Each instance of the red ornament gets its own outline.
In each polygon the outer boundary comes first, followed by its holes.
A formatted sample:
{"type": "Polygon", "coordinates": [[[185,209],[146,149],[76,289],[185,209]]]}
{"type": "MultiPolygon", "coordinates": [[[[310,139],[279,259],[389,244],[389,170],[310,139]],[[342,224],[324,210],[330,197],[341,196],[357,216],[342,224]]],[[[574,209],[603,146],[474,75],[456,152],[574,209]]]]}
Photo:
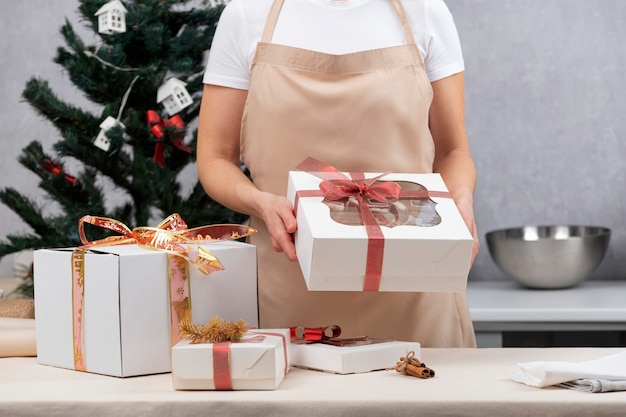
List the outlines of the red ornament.
{"type": "Polygon", "coordinates": [[[171,127],[174,131],[174,134],[169,138],[172,144],[177,148],[185,152],[189,153],[193,152],[191,148],[186,146],[182,143],[184,138],[184,123],[182,119],[178,114],[168,119],[162,119],[156,111],[148,110],[146,116],[147,122],[151,132],[157,139],[153,160],[154,162],[158,163],[162,169],[164,165],[164,142],[166,138],[166,129],[171,127]]]}
{"type": "Polygon", "coordinates": [[[64,172],[60,166],[49,159],[44,158],[40,161],[44,164],[43,165],[44,170],[54,176],[62,175],[68,183],[75,187],[80,187],[81,185],[80,181],[76,178],[64,172]]]}

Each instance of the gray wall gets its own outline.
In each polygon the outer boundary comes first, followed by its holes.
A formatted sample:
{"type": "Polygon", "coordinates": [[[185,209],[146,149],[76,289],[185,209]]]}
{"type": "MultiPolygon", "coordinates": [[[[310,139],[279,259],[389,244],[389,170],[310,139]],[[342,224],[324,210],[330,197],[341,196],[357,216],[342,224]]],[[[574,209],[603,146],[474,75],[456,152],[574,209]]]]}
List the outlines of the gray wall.
{"type": "MultiPolygon", "coordinates": [[[[72,0],[25,0],[11,3],[11,10],[0,13],[0,61],[2,77],[0,79],[0,119],[2,152],[0,152],[0,187],[12,186],[35,199],[41,207],[48,211],[59,209],[37,189],[38,178],[18,163],[17,158],[26,144],[35,139],[41,141],[45,149],[50,151],[52,144],[58,140],[58,133],[51,124],[36,114],[26,102],[20,97],[27,81],[34,76],[46,79],[60,97],[74,104],[92,107],[73,87],[61,67],[52,62],[58,46],[63,43],[59,30],[67,18],[74,23],[78,21],[76,11],[79,2],[72,0]]],[[[0,203],[0,238],[4,238],[7,234],[26,233],[30,230],[18,216],[0,203]]],[[[8,256],[0,260],[0,277],[13,276],[13,256],[8,256]]]]}
{"type": "MultiPolygon", "coordinates": [[[[626,279],[626,112],[626,48],[622,42],[626,37],[626,2],[619,0],[447,0],[458,27],[466,61],[467,117],[468,132],[479,173],[479,183],[476,195],[476,217],[482,233],[499,228],[529,224],[554,224],[558,223],[602,225],[612,228],[612,240],[606,257],[592,278],[626,279]]],[[[471,279],[500,279],[502,275],[493,264],[483,239],[481,253],[471,274],[471,279]]]]}
{"type": "MultiPolygon", "coordinates": [[[[476,216],[481,235],[490,230],[517,225],[568,223],[609,226],[613,232],[610,249],[593,279],[626,279],[626,206],[623,195],[626,191],[626,49],[622,43],[626,36],[626,2],[620,0],[447,0],[458,27],[466,58],[467,114],[468,131],[479,173],[479,184],[476,195],[476,216]]],[[[55,90],[73,103],[92,106],[78,94],[52,59],[61,41],[58,30],[66,17],[77,23],[75,0],[24,0],[12,3],[11,12],[0,14],[2,66],[0,113],[3,151],[0,155],[0,186],[12,185],[22,189],[50,211],[55,209],[36,188],[37,179],[16,162],[22,146],[37,138],[49,148],[58,135],[47,122],[37,116],[19,96],[28,78],[35,75],[48,79],[55,90]]],[[[470,279],[475,280],[506,279],[491,261],[484,239],[470,279]]],[[[0,236],[29,231],[17,215],[0,205],[0,236]]],[[[10,256],[0,262],[0,276],[12,275],[10,256]]]]}

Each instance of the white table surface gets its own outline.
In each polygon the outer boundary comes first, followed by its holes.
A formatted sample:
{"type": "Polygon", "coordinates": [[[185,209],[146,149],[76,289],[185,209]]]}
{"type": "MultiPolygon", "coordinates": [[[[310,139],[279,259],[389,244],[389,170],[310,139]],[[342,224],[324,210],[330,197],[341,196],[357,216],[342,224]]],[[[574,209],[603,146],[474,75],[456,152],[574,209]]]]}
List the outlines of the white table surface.
{"type": "Polygon", "coordinates": [[[626,322],[626,280],[620,281],[596,281],[590,280],[582,283],[578,286],[567,289],[548,290],[526,289],[511,281],[468,282],[467,293],[471,314],[473,322],[515,322],[519,321],[530,322],[626,322]]]}
{"type": "Polygon", "coordinates": [[[205,416],[252,416],[360,416],[431,416],[552,416],[583,417],[622,416],[626,409],[626,391],[597,394],[552,387],[540,389],[511,381],[510,375],[518,370],[517,363],[538,360],[578,361],[595,359],[623,350],[616,348],[507,349],[423,349],[421,359],[437,373],[434,378],[424,380],[403,375],[393,371],[381,371],[363,374],[340,375],[293,368],[276,391],[173,391],[170,374],[136,377],[124,379],[74,371],[37,364],[35,358],[0,358],[0,417],[52,416],[110,416],[114,417],[205,416]]]}

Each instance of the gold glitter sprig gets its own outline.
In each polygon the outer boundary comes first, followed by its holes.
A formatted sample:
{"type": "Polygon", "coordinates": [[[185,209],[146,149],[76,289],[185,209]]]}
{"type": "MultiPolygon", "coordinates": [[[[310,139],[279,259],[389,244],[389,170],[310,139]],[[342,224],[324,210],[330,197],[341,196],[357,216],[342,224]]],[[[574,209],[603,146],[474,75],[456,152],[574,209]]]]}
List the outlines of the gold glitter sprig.
{"type": "Polygon", "coordinates": [[[186,319],[181,320],[179,324],[179,329],[181,337],[189,339],[191,344],[208,343],[213,343],[227,341],[236,341],[240,339],[249,328],[246,322],[242,320],[235,322],[222,320],[219,316],[214,316],[206,325],[195,325],[190,320],[186,319]]]}

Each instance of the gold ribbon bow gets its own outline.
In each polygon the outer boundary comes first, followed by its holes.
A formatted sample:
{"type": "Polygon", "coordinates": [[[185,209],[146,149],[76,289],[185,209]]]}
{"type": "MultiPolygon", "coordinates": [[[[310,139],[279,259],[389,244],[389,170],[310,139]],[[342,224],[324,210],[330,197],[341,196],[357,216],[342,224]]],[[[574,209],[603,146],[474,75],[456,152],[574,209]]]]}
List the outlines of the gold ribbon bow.
{"type": "Polygon", "coordinates": [[[79,221],[79,234],[82,244],[81,249],[97,246],[106,246],[130,244],[136,243],[141,247],[148,249],[163,251],[187,260],[203,274],[209,274],[214,271],[223,269],[221,262],[211,252],[196,244],[200,240],[235,240],[256,233],[255,229],[241,225],[228,224],[204,226],[188,229],[186,224],[178,213],[174,213],[166,218],[155,227],[136,227],[131,229],[120,221],[110,218],[87,215],[82,217],[79,221]],[[108,229],[121,234],[93,241],[87,239],[84,228],[85,224],[89,224],[108,229]]]}

